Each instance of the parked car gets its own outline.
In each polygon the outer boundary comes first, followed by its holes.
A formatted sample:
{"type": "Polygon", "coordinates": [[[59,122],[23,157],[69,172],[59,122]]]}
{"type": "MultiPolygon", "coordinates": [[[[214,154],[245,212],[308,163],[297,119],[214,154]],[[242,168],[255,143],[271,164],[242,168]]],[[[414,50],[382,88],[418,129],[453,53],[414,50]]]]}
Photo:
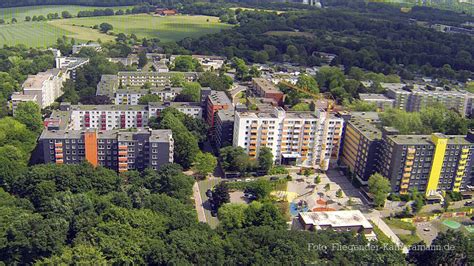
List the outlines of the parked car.
{"type": "Polygon", "coordinates": [[[429,228],[423,228],[423,231],[428,232],[432,229],[429,228]]]}
{"type": "Polygon", "coordinates": [[[270,177],[271,182],[272,181],[276,181],[280,179],[279,178],[275,176],[274,176],[270,177]]]}
{"type": "Polygon", "coordinates": [[[474,202],[472,201],[468,201],[463,205],[466,206],[474,206],[474,202]]]}

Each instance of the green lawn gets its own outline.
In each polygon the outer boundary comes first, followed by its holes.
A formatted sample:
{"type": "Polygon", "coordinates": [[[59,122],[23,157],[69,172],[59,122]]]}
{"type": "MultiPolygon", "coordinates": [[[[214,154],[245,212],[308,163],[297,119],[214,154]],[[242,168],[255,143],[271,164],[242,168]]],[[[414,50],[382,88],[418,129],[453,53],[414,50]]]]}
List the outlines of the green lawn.
{"type": "MultiPolygon", "coordinates": [[[[24,21],[25,17],[28,16],[32,17],[41,15],[45,16],[49,13],[57,13],[61,16],[61,11],[67,11],[75,17],[79,11],[84,11],[98,9],[110,8],[108,7],[81,6],[75,5],[44,5],[42,6],[28,6],[24,7],[2,8],[0,10],[0,18],[1,18],[8,22],[14,17],[19,21],[24,21]]],[[[120,6],[118,7],[109,7],[115,10],[123,9],[124,11],[131,6],[120,6]]]]}
{"type": "Polygon", "coordinates": [[[29,23],[20,23],[11,25],[0,25],[0,46],[7,45],[25,44],[28,47],[47,47],[55,43],[58,37],[70,34],[68,31],[52,26],[44,22],[33,22],[29,23]]]}
{"type": "Polygon", "coordinates": [[[181,15],[177,16],[163,17],[154,16],[146,14],[140,14],[136,15],[113,16],[105,17],[76,18],[64,20],[58,20],[50,21],[49,24],[74,33],[68,36],[83,40],[97,40],[99,37],[102,41],[107,38],[107,35],[100,33],[96,30],[91,29],[94,25],[98,25],[104,22],[110,23],[114,27],[113,32],[129,34],[133,33],[140,38],[144,37],[151,38],[159,38],[162,42],[173,41],[178,41],[186,37],[198,37],[206,34],[219,32],[221,29],[230,28],[232,25],[220,23],[217,17],[201,16],[187,16],[181,15]]]}

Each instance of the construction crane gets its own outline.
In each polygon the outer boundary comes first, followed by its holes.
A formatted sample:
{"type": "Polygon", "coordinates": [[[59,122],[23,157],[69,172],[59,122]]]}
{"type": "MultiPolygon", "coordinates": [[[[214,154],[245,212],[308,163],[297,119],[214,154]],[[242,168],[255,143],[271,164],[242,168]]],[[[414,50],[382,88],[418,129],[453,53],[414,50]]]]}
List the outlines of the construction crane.
{"type": "MultiPolygon", "coordinates": [[[[335,103],[334,99],[331,94],[326,95],[322,93],[315,93],[310,91],[309,88],[302,88],[290,83],[286,81],[282,81],[279,83],[285,86],[296,91],[312,96],[316,101],[325,99],[327,102],[327,107],[325,113],[325,118],[323,132],[323,137],[321,142],[320,161],[320,169],[322,170],[326,168],[325,161],[326,145],[330,124],[329,117],[330,119],[330,113],[332,110],[335,103]]],[[[316,144],[312,153],[315,154],[316,144]]]]}

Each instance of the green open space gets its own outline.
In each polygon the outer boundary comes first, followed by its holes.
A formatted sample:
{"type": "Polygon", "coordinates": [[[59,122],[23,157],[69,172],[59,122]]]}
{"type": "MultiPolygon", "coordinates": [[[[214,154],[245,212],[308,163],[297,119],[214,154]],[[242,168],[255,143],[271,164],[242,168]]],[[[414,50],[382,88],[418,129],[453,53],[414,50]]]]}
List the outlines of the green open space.
{"type": "Polygon", "coordinates": [[[231,25],[219,22],[218,17],[202,16],[191,16],[183,15],[162,17],[145,14],[138,14],[134,15],[76,18],[50,21],[49,24],[73,33],[67,36],[72,37],[82,40],[96,40],[100,38],[102,40],[107,39],[109,36],[91,28],[95,25],[99,25],[105,22],[112,25],[114,33],[134,34],[140,38],[159,38],[162,42],[177,41],[187,37],[199,37],[206,34],[219,32],[220,30],[232,27],[231,25]]]}
{"type": "Polygon", "coordinates": [[[25,17],[28,16],[32,17],[41,15],[45,16],[49,13],[58,13],[61,17],[61,12],[68,11],[72,16],[76,16],[79,11],[85,11],[97,9],[101,9],[110,8],[115,11],[121,9],[125,11],[128,8],[132,8],[129,6],[103,7],[90,6],[68,5],[41,5],[39,6],[27,6],[23,7],[1,8],[0,11],[0,18],[8,22],[13,18],[15,18],[19,21],[24,21],[25,17]]]}
{"type": "Polygon", "coordinates": [[[33,22],[29,23],[23,23],[4,25],[0,25],[0,46],[7,45],[12,45],[23,44],[29,47],[47,47],[55,43],[58,38],[64,35],[68,35],[71,33],[69,31],[55,27],[44,22],[33,22]]]}

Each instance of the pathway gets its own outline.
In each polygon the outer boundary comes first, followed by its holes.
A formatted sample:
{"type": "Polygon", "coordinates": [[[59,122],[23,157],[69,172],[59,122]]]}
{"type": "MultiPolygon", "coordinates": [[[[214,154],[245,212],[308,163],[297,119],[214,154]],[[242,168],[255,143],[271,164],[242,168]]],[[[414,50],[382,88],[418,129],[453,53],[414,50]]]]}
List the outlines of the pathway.
{"type": "Polygon", "coordinates": [[[404,244],[385,222],[380,218],[380,213],[377,211],[375,211],[367,215],[367,217],[374,222],[374,223],[385,235],[391,239],[393,243],[399,247],[402,247],[402,251],[406,254],[408,253],[408,248],[404,246],[404,244]]]}
{"type": "Polygon", "coordinates": [[[205,214],[202,200],[198,184],[198,182],[195,182],[193,186],[193,193],[195,201],[195,204],[197,212],[199,222],[202,222],[207,223],[205,214]]]}

